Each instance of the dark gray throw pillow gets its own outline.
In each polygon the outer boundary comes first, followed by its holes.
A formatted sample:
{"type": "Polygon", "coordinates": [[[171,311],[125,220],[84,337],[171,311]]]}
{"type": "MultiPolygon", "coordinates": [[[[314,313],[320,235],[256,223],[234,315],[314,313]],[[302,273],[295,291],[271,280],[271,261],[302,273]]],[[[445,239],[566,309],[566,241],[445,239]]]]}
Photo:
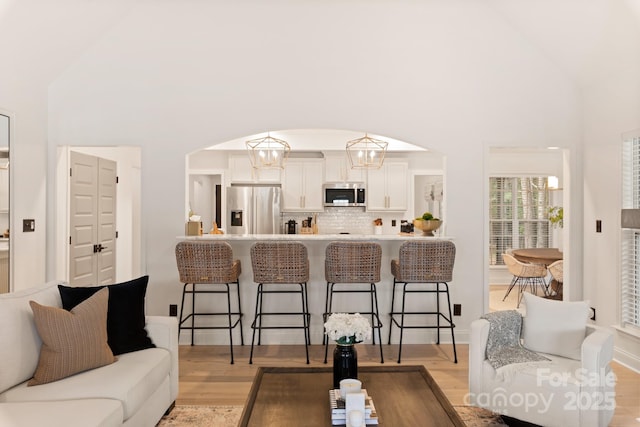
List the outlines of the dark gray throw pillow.
{"type": "Polygon", "coordinates": [[[109,291],[107,322],[108,343],[114,355],[122,354],[149,348],[156,347],[148,336],[145,327],[146,323],[145,314],[145,297],[149,276],[144,276],[127,282],[104,286],[76,287],[60,285],[58,286],[62,301],[63,308],[70,311],[77,305],[90,297],[100,289],[107,287],[109,291]]]}

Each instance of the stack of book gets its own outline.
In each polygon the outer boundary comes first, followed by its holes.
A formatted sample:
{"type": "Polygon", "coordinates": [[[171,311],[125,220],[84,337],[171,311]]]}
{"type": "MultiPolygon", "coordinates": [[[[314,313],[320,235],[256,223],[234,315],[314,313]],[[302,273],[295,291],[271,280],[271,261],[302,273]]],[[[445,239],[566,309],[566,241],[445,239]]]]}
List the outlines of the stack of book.
{"type": "MultiPolygon", "coordinates": [[[[333,389],[329,391],[331,413],[332,425],[346,425],[346,419],[345,400],[341,398],[339,389],[333,389]]],[[[366,389],[362,389],[362,391],[365,395],[365,425],[378,425],[378,418],[372,398],[367,394],[366,389]]]]}

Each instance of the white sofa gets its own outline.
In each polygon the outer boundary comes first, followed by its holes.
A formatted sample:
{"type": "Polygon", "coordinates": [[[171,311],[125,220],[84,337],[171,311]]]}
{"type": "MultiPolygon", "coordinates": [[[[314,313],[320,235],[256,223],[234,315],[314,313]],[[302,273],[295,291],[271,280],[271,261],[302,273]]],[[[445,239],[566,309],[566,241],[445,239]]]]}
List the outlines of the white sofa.
{"type": "Polygon", "coordinates": [[[147,316],[146,330],[156,347],[119,355],[116,362],[43,385],[27,386],[27,382],[32,376],[38,364],[41,342],[29,303],[30,299],[42,305],[63,307],[57,285],[61,282],[50,282],[43,286],[0,296],[0,426],[9,427],[36,426],[61,427],[154,426],[173,405],[178,393],[178,331],[176,318],[160,316],[147,316]]]}
{"type": "MultiPolygon", "coordinates": [[[[581,340],[577,342],[577,357],[564,357],[552,351],[539,353],[551,360],[539,363],[511,365],[508,375],[500,375],[487,359],[486,352],[491,322],[484,319],[472,321],[469,354],[469,403],[521,420],[548,427],[601,427],[608,426],[613,416],[615,405],[615,378],[609,367],[613,354],[613,337],[612,332],[586,324],[581,340]]],[[[563,345],[551,336],[550,328],[546,326],[531,339],[546,342],[551,347],[555,344],[563,345]]],[[[571,321],[558,314],[549,318],[549,322],[562,326],[571,321]]],[[[531,327],[532,320],[525,315],[523,319],[523,331],[531,327]]],[[[522,344],[527,347],[526,332],[522,344]]],[[[569,341],[565,338],[559,341],[569,341]]]]}

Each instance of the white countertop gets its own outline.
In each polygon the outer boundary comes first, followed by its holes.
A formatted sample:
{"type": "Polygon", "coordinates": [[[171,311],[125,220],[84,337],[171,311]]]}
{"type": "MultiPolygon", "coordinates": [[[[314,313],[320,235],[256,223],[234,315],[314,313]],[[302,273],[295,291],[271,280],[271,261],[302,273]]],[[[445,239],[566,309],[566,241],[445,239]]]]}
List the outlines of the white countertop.
{"type": "Polygon", "coordinates": [[[400,241],[413,239],[428,240],[453,240],[453,238],[448,236],[424,236],[420,234],[406,234],[401,234],[245,234],[241,235],[235,234],[204,234],[201,236],[178,236],[177,238],[181,240],[233,240],[242,241],[265,240],[283,240],[314,241],[340,240],[351,241],[371,240],[388,241],[400,241]]]}

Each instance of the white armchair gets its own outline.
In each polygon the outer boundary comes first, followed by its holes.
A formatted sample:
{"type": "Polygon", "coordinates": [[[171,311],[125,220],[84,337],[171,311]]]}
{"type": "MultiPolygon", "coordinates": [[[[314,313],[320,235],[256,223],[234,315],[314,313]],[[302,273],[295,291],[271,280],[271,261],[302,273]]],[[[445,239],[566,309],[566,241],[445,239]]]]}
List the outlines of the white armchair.
{"type": "Polygon", "coordinates": [[[469,354],[469,403],[505,415],[542,426],[583,427],[607,426],[611,420],[615,409],[615,377],[608,366],[613,357],[613,334],[609,331],[586,324],[588,304],[580,302],[566,302],[549,300],[526,294],[525,301],[527,313],[523,320],[522,345],[546,357],[551,361],[532,364],[509,365],[508,375],[499,375],[485,357],[490,324],[485,318],[472,321],[469,354]]]}

